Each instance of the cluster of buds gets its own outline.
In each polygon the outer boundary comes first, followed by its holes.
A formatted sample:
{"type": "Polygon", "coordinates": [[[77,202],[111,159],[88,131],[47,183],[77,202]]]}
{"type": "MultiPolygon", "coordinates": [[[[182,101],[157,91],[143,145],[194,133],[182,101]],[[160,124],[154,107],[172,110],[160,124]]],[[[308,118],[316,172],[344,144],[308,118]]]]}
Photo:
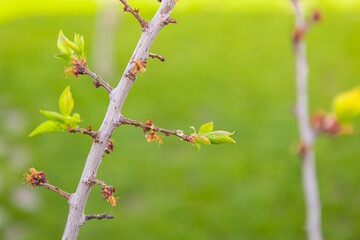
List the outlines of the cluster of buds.
{"type": "Polygon", "coordinates": [[[79,74],[84,74],[87,68],[84,47],[84,38],[78,34],[75,34],[74,39],[74,41],[70,41],[63,33],[61,30],[59,33],[57,45],[60,52],[59,54],[55,55],[55,57],[61,60],[66,60],[70,61],[70,63],[74,65],[65,69],[66,74],[67,73],[72,72],[77,78],[79,74]]]}
{"type": "Polygon", "coordinates": [[[319,112],[314,113],[311,118],[311,125],[316,134],[326,134],[330,136],[336,136],[342,134],[351,134],[353,131],[352,127],[348,125],[342,125],[335,116],[331,114],[327,114],[323,111],[319,111],[319,112]]]}
{"type": "Polygon", "coordinates": [[[116,205],[116,203],[119,198],[114,197],[115,188],[112,186],[110,186],[106,185],[102,187],[102,192],[100,193],[104,194],[105,198],[102,200],[110,202],[113,207],[117,206],[116,205]]]}
{"type": "Polygon", "coordinates": [[[297,43],[303,38],[305,34],[312,25],[321,21],[322,19],[322,15],[320,11],[321,10],[314,10],[311,17],[307,22],[305,26],[295,28],[293,35],[294,42],[297,43]]]}
{"type": "Polygon", "coordinates": [[[114,151],[114,147],[113,140],[110,139],[108,142],[107,147],[106,145],[105,151],[108,155],[109,154],[114,151]]]}
{"type": "Polygon", "coordinates": [[[28,182],[31,186],[31,188],[35,188],[35,186],[39,186],[39,185],[47,183],[47,180],[45,175],[44,172],[40,171],[35,170],[37,169],[31,168],[30,167],[29,172],[24,173],[24,180],[28,182]]]}
{"type": "Polygon", "coordinates": [[[143,128],[144,133],[150,132],[149,134],[145,135],[147,142],[150,142],[155,141],[159,147],[161,143],[162,145],[162,140],[160,136],[158,136],[154,130],[153,130],[155,126],[154,125],[153,121],[152,121],[148,119],[146,120],[146,124],[148,127],[143,128]]]}
{"type": "Polygon", "coordinates": [[[71,62],[74,66],[68,67],[65,68],[65,73],[73,73],[75,77],[77,77],[81,74],[85,74],[85,72],[87,68],[86,59],[79,59],[81,60],[76,59],[72,59],[71,62]]]}

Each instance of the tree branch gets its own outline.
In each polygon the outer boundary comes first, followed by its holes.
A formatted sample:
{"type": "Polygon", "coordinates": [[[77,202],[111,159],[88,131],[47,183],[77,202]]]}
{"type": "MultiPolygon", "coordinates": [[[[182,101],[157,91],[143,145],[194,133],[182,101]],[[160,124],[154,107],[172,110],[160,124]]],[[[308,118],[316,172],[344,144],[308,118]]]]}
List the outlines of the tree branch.
{"type": "Polygon", "coordinates": [[[40,183],[39,186],[43,186],[46,187],[46,188],[58,193],[60,195],[64,197],[68,200],[70,199],[71,194],[68,193],[64,191],[59,188],[48,183],[40,183]]]}
{"type": "Polygon", "coordinates": [[[93,83],[97,88],[101,86],[103,86],[110,94],[113,89],[107,82],[103,81],[101,77],[97,76],[96,74],[92,72],[87,68],[86,68],[84,72],[84,74],[86,74],[90,76],[94,79],[96,80],[93,83]]]}
{"type": "Polygon", "coordinates": [[[114,217],[115,216],[105,213],[104,214],[94,215],[86,215],[85,217],[85,221],[87,221],[93,219],[97,219],[99,220],[105,218],[109,219],[113,219],[114,217]]]}
{"type": "Polygon", "coordinates": [[[143,128],[144,132],[150,131],[151,130],[157,132],[161,132],[165,134],[166,136],[173,135],[178,137],[185,141],[190,141],[189,138],[191,136],[184,135],[183,131],[181,130],[169,130],[153,126],[142,122],[121,117],[120,121],[118,122],[118,126],[122,125],[123,124],[128,125],[132,125],[136,127],[140,127],[143,128]]]}
{"type": "MultiPolygon", "coordinates": [[[[315,153],[313,148],[315,140],[315,135],[310,125],[308,95],[308,65],[306,55],[306,44],[303,39],[302,34],[298,39],[294,34],[294,38],[296,61],[296,88],[297,86],[296,94],[297,98],[296,113],[298,121],[298,125],[302,148],[302,174],[303,186],[305,197],[305,201],[307,216],[306,226],[308,239],[311,240],[322,240],[321,219],[321,210],[316,172],[315,159],[315,153]]],[[[295,14],[296,29],[300,30],[304,32],[307,28],[307,24],[304,18],[303,11],[298,0],[292,0],[294,8],[295,14]]]]}
{"type": "Polygon", "coordinates": [[[79,127],[78,127],[74,129],[72,128],[71,127],[68,131],[71,133],[74,133],[79,132],[83,134],[91,136],[94,140],[97,140],[99,134],[97,133],[99,132],[94,132],[90,130],[86,130],[79,127]]]}
{"type": "Polygon", "coordinates": [[[161,61],[164,62],[166,60],[165,57],[157,54],[151,53],[149,53],[149,57],[153,58],[157,58],[161,61]]]}
{"type": "Polygon", "coordinates": [[[124,6],[124,11],[129,12],[137,19],[142,27],[143,31],[149,26],[149,23],[139,15],[139,9],[134,9],[128,4],[126,0],[120,0],[123,4],[125,7],[124,6]]]}
{"type": "Polygon", "coordinates": [[[69,213],[62,240],[75,240],[77,237],[81,226],[84,220],[84,209],[89,195],[93,185],[86,184],[91,176],[95,176],[101,163],[104,151],[107,146],[109,140],[117,126],[116,122],[120,119],[122,107],[136,77],[131,75],[134,66],[133,61],[140,59],[143,61],[148,58],[149,50],[154,40],[160,31],[166,24],[166,22],[171,12],[175,5],[177,0],[163,0],[156,14],[147,27],[147,31],[143,31],[139,41],[133,54],[117,87],[110,92],[110,99],[109,106],[102,124],[99,130],[98,142],[94,141],[88,155],[82,175],[76,191],[69,199],[69,213]]]}

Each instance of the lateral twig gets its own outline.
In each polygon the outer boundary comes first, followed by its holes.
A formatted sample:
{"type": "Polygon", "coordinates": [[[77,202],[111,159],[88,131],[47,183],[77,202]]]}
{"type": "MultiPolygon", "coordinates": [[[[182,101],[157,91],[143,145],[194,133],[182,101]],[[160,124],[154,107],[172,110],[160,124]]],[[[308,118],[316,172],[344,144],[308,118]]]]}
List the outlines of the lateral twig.
{"type": "Polygon", "coordinates": [[[92,185],[97,184],[102,186],[103,187],[109,186],[105,183],[106,182],[97,179],[95,175],[92,175],[90,178],[89,176],[88,183],[92,185]]]}
{"type": "Polygon", "coordinates": [[[59,188],[48,183],[41,183],[43,182],[39,183],[39,186],[42,186],[46,187],[46,188],[58,193],[60,195],[64,197],[68,200],[70,199],[71,194],[68,193],[64,191],[59,188]]]}
{"type": "Polygon", "coordinates": [[[134,9],[128,4],[126,0],[119,0],[123,3],[124,7],[124,11],[129,12],[137,19],[142,27],[143,31],[144,31],[147,26],[148,28],[149,23],[146,20],[141,17],[139,13],[139,9],[134,9]]]}
{"type": "Polygon", "coordinates": [[[74,129],[72,128],[71,127],[68,131],[71,133],[74,133],[79,132],[83,134],[91,136],[92,138],[96,140],[98,137],[98,132],[96,132],[89,130],[83,129],[79,127],[78,127],[74,129]]]}
{"type": "Polygon", "coordinates": [[[149,53],[149,57],[153,58],[157,58],[161,61],[164,62],[166,60],[165,57],[157,54],[151,53],[149,53]]]}
{"type": "Polygon", "coordinates": [[[109,219],[113,219],[114,217],[115,216],[105,213],[104,214],[92,215],[86,215],[85,217],[85,221],[87,221],[93,219],[97,219],[99,220],[105,218],[109,219]]]}
{"type": "Polygon", "coordinates": [[[165,134],[166,136],[173,135],[178,137],[185,141],[191,142],[190,141],[190,136],[184,134],[182,130],[169,130],[161,128],[151,125],[144,123],[143,123],[140,121],[128,119],[121,116],[120,121],[118,121],[117,125],[119,126],[123,124],[128,125],[132,125],[136,127],[140,127],[143,128],[144,131],[149,131],[151,130],[155,132],[161,132],[165,134]]]}
{"type": "Polygon", "coordinates": [[[90,76],[94,79],[96,80],[93,83],[97,88],[101,86],[103,86],[110,94],[113,89],[108,83],[103,80],[101,80],[103,79],[95,74],[96,73],[91,72],[87,67],[84,72],[84,74],[86,74],[90,76]]]}

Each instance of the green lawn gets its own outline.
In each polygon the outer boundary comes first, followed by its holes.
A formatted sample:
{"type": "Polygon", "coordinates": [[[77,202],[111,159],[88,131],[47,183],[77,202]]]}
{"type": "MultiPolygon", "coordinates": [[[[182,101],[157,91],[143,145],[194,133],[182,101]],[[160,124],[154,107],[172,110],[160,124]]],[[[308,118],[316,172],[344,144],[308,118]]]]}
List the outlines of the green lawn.
{"type": "MultiPolygon", "coordinates": [[[[123,126],[114,133],[115,152],[104,157],[97,177],[116,187],[116,196],[120,197],[116,209],[103,201],[99,186],[93,189],[86,210],[87,215],[107,212],[116,215],[114,220],[91,221],[85,224],[80,231],[79,239],[170,240],[270,239],[285,240],[305,239],[305,218],[299,157],[295,154],[298,139],[296,121],[291,112],[294,102],[294,66],[291,34],[293,23],[293,15],[279,11],[269,12],[243,11],[202,11],[194,9],[172,14],[180,23],[167,26],[156,39],[151,51],[166,56],[166,63],[149,59],[147,72],[137,79],[125,103],[122,113],[127,117],[144,121],[148,118],[163,128],[179,128],[190,134],[189,126],[198,126],[209,121],[214,121],[216,129],[236,131],[234,138],[238,144],[204,147],[200,153],[192,146],[173,137],[166,137],[160,148],[154,143],[146,143],[142,130],[129,126],[123,126]]],[[[105,89],[94,89],[88,76],[65,78],[63,71],[65,63],[52,57],[57,53],[56,40],[60,28],[69,36],[76,32],[84,34],[89,66],[92,67],[93,16],[36,16],[19,18],[0,25],[0,150],[0,210],[7,218],[0,226],[0,233],[6,238],[11,232],[24,231],[26,239],[61,239],[68,212],[68,205],[61,197],[42,188],[32,189],[37,200],[27,208],[20,207],[16,200],[16,192],[27,187],[21,184],[22,173],[30,167],[45,171],[49,181],[69,192],[75,191],[92,141],[87,136],[65,133],[55,133],[28,139],[27,134],[45,119],[38,111],[42,109],[57,110],[57,100],[63,89],[70,83],[75,102],[74,111],[81,114],[83,127],[91,125],[97,130],[106,111],[108,100],[105,89]]],[[[324,9],[324,21],[312,29],[307,38],[309,45],[311,111],[322,109],[330,110],[332,98],[339,92],[358,85],[360,77],[360,11],[339,11],[324,9]]],[[[360,239],[360,163],[360,124],[356,124],[357,135],[334,138],[321,137],[316,144],[318,173],[323,210],[324,235],[327,240],[360,239]]],[[[115,53],[117,72],[107,81],[115,87],[140,35],[138,23],[130,16],[125,16],[117,32],[115,53]]],[[[144,12],[150,18],[150,12],[144,12]]]]}

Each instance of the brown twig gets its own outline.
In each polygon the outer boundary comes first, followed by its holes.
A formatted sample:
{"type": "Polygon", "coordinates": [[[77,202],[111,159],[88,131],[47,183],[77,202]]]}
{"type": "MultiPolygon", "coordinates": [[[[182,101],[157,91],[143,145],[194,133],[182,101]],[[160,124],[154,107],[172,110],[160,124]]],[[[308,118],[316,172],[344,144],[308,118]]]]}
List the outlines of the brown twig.
{"type": "Polygon", "coordinates": [[[74,129],[70,127],[70,129],[68,130],[70,133],[74,133],[79,132],[83,134],[91,136],[95,141],[98,137],[98,132],[95,132],[90,130],[86,130],[79,127],[78,127],[74,129]]]}
{"type": "Polygon", "coordinates": [[[64,191],[59,188],[48,183],[40,183],[39,186],[43,186],[46,187],[46,188],[58,193],[60,195],[64,197],[68,200],[70,199],[71,194],[68,193],[64,191]]]}
{"type": "Polygon", "coordinates": [[[132,125],[136,127],[140,127],[143,128],[144,131],[149,131],[151,130],[155,132],[161,132],[165,134],[166,136],[173,135],[178,137],[185,141],[191,142],[190,141],[190,136],[184,134],[182,130],[169,130],[146,124],[139,121],[128,119],[121,116],[119,123],[118,121],[118,126],[122,125],[123,124],[128,125],[132,125]]]}
{"type": "Polygon", "coordinates": [[[114,217],[115,216],[105,213],[104,214],[92,215],[86,215],[85,217],[85,221],[87,221],[93,219],[97,219],[99,220],[105,218],[109,219],[113,219],[114,217]]]}
{"type": "Polygon", "coordinates": [[[97,184],[102,186],[103,187],[109,186],[103,181],[101,181],[97,179],[95,175],[93,175],[88,179],[88,183],[92,185],[97,184]]]}
{"type": "Polygon", "coordinates": [[[86,74],[90,76],[94,79],[96,80],[93,83],[97,88],[101,86],[103,86],[110,94],[113,89],[107,82],[103,81],[101,77],[97,76],[96,74],[92,72],[87,68],[86,68],[84,72],[84,74],[86,74]]]}
{"type": "Polygon", "coordinates": [[[124,6],[124,11],[129,12],[137,19],[142,27],[143,31],[149,26],[149,23],[139,15],[139,9],[134,9],[128,4],[126,0],[120,0],[123,4],[125,7],[124,6]]]}
{"type": "Polygon", "coordinates": [[[149,53],[149,57],[153,58],[157,58],[161,61],[164,62],[166,60],[165,57],[157,54],[151,53],[149,53]]]}
{"type": "Polygon", "coordinates": [[[166,25],[170,23],[178,23],[178,21],[170,17],[168,17],[165,22],[166,25]]]}

